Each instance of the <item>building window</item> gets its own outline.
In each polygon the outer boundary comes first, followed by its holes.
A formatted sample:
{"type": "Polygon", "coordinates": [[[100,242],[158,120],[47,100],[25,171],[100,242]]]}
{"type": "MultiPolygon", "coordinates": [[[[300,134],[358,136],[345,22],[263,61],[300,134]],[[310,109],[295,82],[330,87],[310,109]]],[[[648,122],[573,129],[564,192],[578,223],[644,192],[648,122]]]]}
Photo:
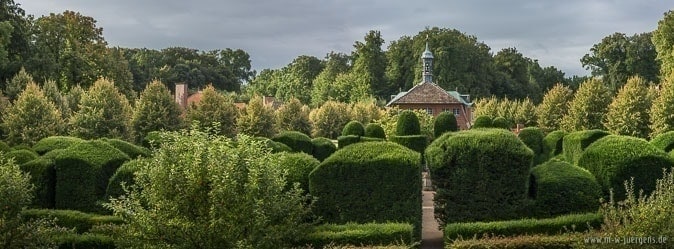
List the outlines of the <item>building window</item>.
{"type": "Polygon", "coordinates": [[[426,111],[429,115],[433,115],[433,109],[431,108],[427,108],[425,109],[426,111]]]}
{"type": "Polygon", "coordinates": [[[453,112],[455,116],[460,116],[460,109],[458,108],[453,108],[453,112]]]}

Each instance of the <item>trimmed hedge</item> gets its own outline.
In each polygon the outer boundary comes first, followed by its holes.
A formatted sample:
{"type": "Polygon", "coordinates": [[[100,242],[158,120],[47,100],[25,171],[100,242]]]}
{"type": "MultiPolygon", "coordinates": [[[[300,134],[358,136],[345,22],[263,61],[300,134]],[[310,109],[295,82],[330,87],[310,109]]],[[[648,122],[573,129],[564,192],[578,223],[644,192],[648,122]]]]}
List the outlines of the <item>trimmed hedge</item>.
{"type": "Polygon", "coordinates": [[[426,148],[428,145],[428,137],[425,135],[411,135],[407,136],[391,136],[390,141],[404,146],[410,149],[420,153],[423,153],[426,148]]]}
{"type": "Polygon", "coordinates": [[[475,120],[473,125],[472,128],[489,128],[493,126],[493,122],[491,117],[487,116],[477,116],[475,120]]]}
{"type": "Polygon", "coordinates": [[[525,235],[513,237],[497,237],[497,236],[486,238],[462,240],[457,240],[445,246],[446,249],[543,249],[565,249],[584,248],[582,242],[587,235],[580,236],[575,234],[570,234],[557,235],[525,235]]]}
{"type": "Polygon", "coordinates": [[[461,237],[466,238],[481,237],[482,235],[509,236],[530,234],[545,234],[552,235],[567,231],[586,231],[599,228],[603,222],[603,218],[601,214],[595,213],[587,213],[583,214],[573,214],[544,219],[523,219],[502,221],[484,222],[458,223],[453,223],[449,224],[444,227],[444,236],[446,243],[461,237]]]}
{"type": "Polygon", "coordinates": [[[505,129],[509,130],[511,127],[510,123],[509,122],[506,118],[502,117],[496,117],[498,118],[494,118],[492,122],[492,127],[495,128],[505,129]]]}
{"type": "Polygon", "coordinates": [[[386,139],[386,137],[384,129],[379,124],[375,123],[369,123],[369,124],[365,126],[365,137],[369,137],[376,138],[386,139]]]}
{"type": "Polygon", "coordinates": [[[266,147],[270,148],[272,153],[291,152],[292,152],[292,149],[288,146],[282,143],[274,141],[268,138],[264,137],[255,137],[256,140],[261,141],[263,142],[266,147]]]}
{"type": "Polygon", "coordinates": [[[354,135],[357,136],[364,136],[365,134],[365,130],[363,124],[358,121],[353,120],[353,121],[348,122],[343,129],[341,135],[344,136],[354,135]]]}
{"type": "Polygon", "coordinates": [[[14,158],[14,162],[19,165],[23,164],[38,158],[39,156],[37,153],[31,150],[19,149],[21,150],[12,150],[6,153],[5,154],[6,158],[14,158]]]}
{"type": "Polygon", "coordinates": [[[626,136],[610,135],[596,141],[592,145],[588,146],[578,161],[578,166],[583,167],[593,174],[607,197],[610,189],[613,189],[614,197],[619,200],[624,199],[625,195],[624,181],[629,181],[633,176],[634,190],[636,191],[643,190],[645,194],[649,194],[655,187],[656,180],[662,177],[663,168],[669,168],[674,166],[674,159],[670,158],[668,154],[650,144],[644,139],[626,136]]]}
{"type": "Polygon", "coordinates": [[[456,118],[453,113],[446,111],[445,111],[441,113],[435,118],[434,125],[434,137],[439,137],[443,134],[447,132],[451,132],[458,131],[458,127],[456,118]]]}
{"type": "Polygon", "coordinates": [[[608,132],[601,130],[587,130],[581,131],[572,132],[563,137],[563,151],[566,161],[571,163],[577,165],[579,158],[580,160],[581,155],[586,148],[599,139],[605,136],[610,135],[608,132]]]}
{"type": "Polygon", "coordinates": [[[147,148],[139,146],[133,144],[123,140],[117,139],[102,138],[101,140],[109,144],[128,155],[131,159],[135,159],[139,157],[148,157],[151,155],[151,151],[147,148]]]}
{"type": "Polygon", "coordinates": [[[93,226],[108,224],[123,224],[124,220],[120,217],[116,216],[100,215],[91,214],[78,211],[70,210],[39,209],[38,209],[28,209],[21,212],[23,220],[34,220],[41,219],[54,220],[57,226],[69,229],[75,229],[75,232],[80,233],[88,232],[93,226]]]}
{"type": "Polygon", "coordinates": [[[414,241],[414,225],[403,223],[368,223],[364,224],[350,223],[341,225],[325,224],[316,226],[298,246],[311,246],[311,248],[323,248],[328,245],[336,246],[353,245],[383,246],[402,243],[408,245],[412,245],[414,241]]]}
{"type": "Polygon", "coordinates": [[[25,144],[21,144],[19,145],[13,146],[11,149],[12,151],[17,150],[28,150],[34,152],[35,152],[32,148],[31,146],[25,144]]]}
{"type": "Polygon", "coordinates": [[[572,165],[564,161],[553,160],[532,168],[529,180],[528,196],[534,200],[534,204],[530,213],[536,217],[548,217],[558,215],[571,213],[592,212],[597,211],[600,205],[599,199],[602,197],[602,191],[600,186],[593,175],[585,169],[572,165]]]}
{"type": "Polygon", "coordinates": [[[312,156],[313,156],[320,161],[324,160],[334,153],[337,149],[337,148],[331,140],[327,138],[321,137],[316,138],[312,139],[313,148],[312,152],[312,156]]]}
{"type": "Polygon", "coordinates": [[[385,139],[372,137],[360,137],[360,142],[378,142],[385,141],[385,139]]]}
{"type": "Polygon", "coordinates": [[[277,135],[272,138],[273,141],[282,143],[286,145],[291,148],[293,152],[303,152],[311,155],[313,149],[313,145],[310,137],[303,133],[296,131],[284,131],[277,135]]]}
{"type": "Polygon", "coordinates": [[[129,187],[135,183],[134,176],[135,172],[139,171],[140,163],[145,159],[139,158],[124,163],[118,168],[109,180],[107,185],[105,199],[109,199],[111,197],[115,198],[126,194],[122,186],[123,181],[125,186],[129,187]]]}
{"type": "Polygon", "coordinates": [[[31,175],[31,183],[35,186],[34,191],[34,198],[31,205],[32,207],[43,208],[55,208],[55,202],[56,174],[54,160],[44,157],[35,159],[20,165],[21,170],[31,175]]]}
{"type": "Polygon", "coordinates": [[[545,136],[541,129],[537,127],[528,127],[523,129],[519,132],[518,137],[525,145],[533,151],[534,155],[534,166],[544,162],[548,160],[548,154],[544,144],[544,138],[545,136]]]}
{"type": "Polygon", "coordinates": [[[650,142],[652,145],[666,152],[671,152],[674,148],[674,131],[670,131],[661,134],[652,139],[650,142]]]}
{"type": "Polygon", "coordinates": [[[299,183],[300,187],[305,193],[309,193],[309,174],[321,163],[317,159],[312,156],[302,152],[296,153],[284,153],[286,152],[277,154],[278,156],[279,163],[281,167],[287,170],[287,174],[286,179],[288,188],[291,188],[295,183],[299,183]]]}
{"type": "Polygon", "coordinates": [[[360,141],[360,137],[355,135],[348,135],[346,136],[340,136],[337,138],[338,144],[338,148],[340,149],[344,148],[349,145],[357,143],[361,142],[360,141]]]}
{"type": "Polygon", "coordinates": [[[420,123],[418,118],[414,112],[409,110],[404,110],[398,114],[398,119],[396,125],[396,130],[395,135],[400,136],[417,135],[421,134],[420,123]]]}
{"type": "Polygon", "coordinates": [[[415,237],[420,236],[421,222],[421,179],[420,154],[395,143],[387,142],[368,142],[355,144],[339,150],[320,164],[309,176],[309,186],[311,194],[317,198],[313,211],[317,215],[322,217],[323,221],[331,223],[340,223],[355,222],[359,223],[378,222],[401,222],[414,224],[415,230],[415,237]]]}
{"type": "Polygon", "coordinates": [[[43,155],[50,151],[57,149],[65,149],[72,145],[80,143],[86,140],[75,137],[63,136],[53,136],[47,137],[42,139],[35,144],[32,148],[34,151],[41,155],[43,155]]]}
{"type": "Polygon", "coordinates": [[[106,211],[97,202],[103,199],[110,178],[115,172],[119,166],[130,159],[127,155],[105,142],[97,140],[78,143],[69,147],[60,153],[55,158],[56,180],[55,207],[58,209],[69,209],[87,212],[102,212],[106,211]]]}
{"type": "Polygon", "coordinates": [[[9,145],[3,141],[0,141],[0,151],[3,152],[7,152],[11,151],[11,149],[9,145]]]}
{"type": "Polygon", "coordinates": [[[115,242],[113,238],[107,235],[90,233],[82,234],[67,233],[54,236],[53,239],[57,244],[59,249],[116,249],[115,242]]]}
{"type": "Polygon", "coordinates": [[[435,214],[442,225],[454,222],[496,220],[516,218],[518,210],[522,207],[526,194],[526,183],[533,160],[533,152],[511,132],[501,129],[477,129],[446,134],[437,139],[427,151],[429,155],[429,167],[433,183],[437,190],[435,197],[435,214]]]}
{"type": "Polygon", "coordinates": [[[564,131],[560,130],[556,131],[554,131],[550,133],[544,137],[544,143],[546,151],[548,152],[550,157],[553,157],[562,154],[563,150],[563,139],[568,133],[564,131]]]}

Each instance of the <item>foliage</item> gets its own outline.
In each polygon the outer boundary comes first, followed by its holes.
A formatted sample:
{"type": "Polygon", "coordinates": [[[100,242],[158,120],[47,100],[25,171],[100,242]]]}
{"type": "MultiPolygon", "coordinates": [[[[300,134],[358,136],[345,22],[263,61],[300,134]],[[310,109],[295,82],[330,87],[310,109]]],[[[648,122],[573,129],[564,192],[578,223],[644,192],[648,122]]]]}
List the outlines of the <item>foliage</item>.
{"type": "Polygon", "coordinates": [[[33,193],[34,198],[31,204],[32,207],[45,208],[54,208],[55,204],[55,196],[56,174],[53,159],[44,157],[35,159],[20,165],[21,170],[31,175],[31,183],[34,187],[33,193]]]}
{"type": "Polygon", "coordinates": [[[373,95],[379,98],[383,98],[391,94],[385,74],[387,65],[386,55],[382,48],[384,41],[380,32],[378,31],[371,30],[364,36],[364,43],[359,41],[355,42],[354,46],[355,50],[353,54],[354,59],[352,73],[358,78],[365,81],[369,90],[373,95]]]}
{"type": "Polygon", "coordinates": [[[494,96],[492,96],[488,98],[480,98],[475,101],[475,109],[473,113],[474,117],[487,116],[498,116],[498,111],[500,103],[499,99],[498,99],[494,96]]]}
{"type": "Polygon", "coordinates": [[[303,133],[296,131],[285,131],[275,136],[272,140],[278,142],[282,143],[290,147],[293,152],[303,152],[311,155],[313,149],[313,145],[310,137],[303,133]]]}
{"type": "Polygon", "coordinates": [[[368,124],[375,120],[381,119],[382,115],[382,110],[378,107],[376,103],[376,99],[370,99],[368,100],[364,100],[349,104],[349,115],[352,120],[358,121],[363,124],[368,124]]]}
{"type": "Polygon", "coordinates": [[[353,223],[340,224],[342,225],[330,224],[317,225],[307,236],[305,240],[302,244],[310,245],[316,248],[324,248],[329,245],[356,245],[381,246],[402,243],[408,245],[412,245],[414,240],[413,233],[414,228],[411,224],[399,223],[367,223],[363,224],[353,223]]]}
{"type": "Polygon", "coordinates": [[[116,247],[113,239],[107,235],[91,233],[80,234],[72,233],[63,233],[65,234],[57,235],[52,238],[59,246],[59,248],[63,248],[92,249],[114,249],[118,247],[116,247]]]}
{"type": "Polygon", "coordinates": [[[339,100],[346,101],[346,96],[342,97],[334,85],[335,80],[338,75],[345,73],[350,69],[350,56],[343,53],[330,52],[330,53],[326,55],[325,62],[325,68],[318,74],[314,80],[311,92],[311,107],[318,107],[328,100],[339,100]]]}
{"type": "Polygon", "coordinates": [[[543,150],[549,152],[549,156],[552,157],[559,155],[563,153],[563,140],[564,138],[568,133],[564,131],[559,130],[557,131],[553,131],[547,134],[544,138],[544,143],[545,149],[543,150]]]}
{"type": "Polygon", "coordinates": [[[6,158],[13,158],[14,162],[18,165],[20,165],[29,161],[31,161],[35,159],[39,156],[36,152],[29,150],[22,149],[20,150],[13,150],[9,152],[8,151],[5,155],[6,158]]]}
{"type": "Polygon", "coordinates": [[[584,212],[594,212],[598,210],[599,206],[599,200],[602,196],[602,191],[600,186],[594,176],[586,170],[563,161],[551,160],[543,164],[532,168],[528,184],[528,194],[529,198],[533,199],[533,204],[528,213],[536,217],[547,217],[564,214],[584,212]]]}
{"type": "Polygon", "coordinates": [[[456,118],[453,113],[451,113],[446,111],[441,113],[435,118],[434,127],[434,137],[440,137],[443,133],[447,132],[451,132],[458,131],[457,121],[456,118]]]}
{"type": "Polygon", "coordinates": [[[145,90],[141,93],[140,98],[135,104],[131,121],[131,126],[133,129],[135,140],[133,141],[140,142],[150,131],[169,130],[176,130],[181,126],[182,120],[180,108],[173,98],[170,92],[162,82],[156,80],[146,86],[145,90]]]}
{"type": "Polygon", "coordinates": [[[82,96],[80,103],[80,109],[73,116],[70,121],[72,127],[71,134],[78,137],[86,139],[93,139],[105,137],[114,138],[130,138],[132,132],[129,121],[132,115],[132,109],[126,97],[122,95],[112,81],[102,78],[95,82],[93,86],[82,96]]]}
{"type": "Polygon", "coordinates": [[[71,112],[67,98],[62,93],[59,89],[55,81],[51,80],[47,80],[42,86],[43,91],[45,95],[55,106],[61,114],[63,119],[66,120],[70,117],[71,112]]]}
{"type": "Polygon", "coordinates": [[[313,138],[312,141],[313,146],[312,155],[313,156],[320,161],[324,160],[334,153],[337,149],[337,148],[333,142],[329,139],[321,137],[317,137],[319,138],[313,138]]]}
{"type": "Polygon", "coordinates": [[[208,85],[202,92],[201,100],[198,102],[189,106],[187,113],[187,120],[192,123],[196,121],[205,126],[210,126],[216,123],[218,123],[216,131],[219,134],[232,137],[236,134],[236,128],[238,111],[232,100],[217,92],[213,85],[208,85]]]}
{"type": "Polygon", "coordinates": [[[66,96],[66,97],[68,104],[67,104],[71,113],[67,114],[70,115],[74,113],[79,111],[79,107],[81,100],[82,95],[84,95],[85,91],[78,85],[76,85],[70,89],[69,90],[66,96]]]}
{"type": "Polygon", "coordinates": [[[132,159],[135,159],[139,157],[149,157],[151,153],[149,149],[135,145],[125,141],[117,139],[102,138],[101,140],[109,144],[122,152],[132,159]]]}
{"type": "Polygon", "coordinates": [[[390,141],[404,146],[412,150],[420,153],[423,155],[424,150],[425,150],[428,145],[428,137],[424,135],[409,135],[407,136],[394,136],[390,137],[390,141]]]}
{"type": "Polygon", "coordinates": [[[63,228],[74,229],[74,232],[81,233],[87,232],[93,227],[105,224],[120,224],[124,222],[120,217],[91,214],[78,211],[70,210],[39,209],[28,209],[21,212],[22,216],[26,221],[43,219],[48,220],[54,220],[55,224],[63,228]]]}
{"type": "Polygon", "coordinates": [[[20,93],[24,91],[29,83],[34,82],[33,77],[26,72],[25,68],[22,67],[18,73],[12,77],[11,81],[8,81],[5,88],[5,93],[9,99],[13,101],[18,97],[20,93]]]}
{"type": "Polygon", "coordinates": [[[602,121],[604,120],[607,107],[612,99],[608,88],[604,86],[601,79],[593,78],[582,83],[571,101],[568,105],[568,111],[562,119],[561,123],[563,129],[570,132],[575,131],[598,129],[603,129],[602,121]]]}
{"type": "Polygon", "coordinates": [[[459,221],[496,220],[502,219],[515,218],[526,193],[525,186],[534,155],[530,149],[511,132],[500,129],[478,129],[446,134],[437,139],[426,149],[432,181],[437,190],[435,197],[435,215],[441,225],[459,221]]]}
{"type": "Polygon", "coordinates": [[[630,77],[624,86],[620,89],[608,108],[604,125],[610,133],[618,135],[624,135],[643,138],[649,137],[649,111],[651,104],[651,100],[648,94],[647,82],[643,78],[637,77],[630,77]]]}
{"type": "Polygon", "coordinates": [[[255,137],[256,140],[263,142],[263,143],[266,147],[271,149],[271,153],[292,152],[294,150],[287,145],[283,143],[274,141],[271,139],[263,137],[255,137]]]}
{"type": "Polygon", "coordinates": [[[523,100],[516,102],[516,109],[513,115],[514,115],[513,119],[515,124],[521,124],[527,127],[536,126],[537,124],[536,107],[533,103],[528,97],[523,100]]]}
{"type": "Polygon", "coordinates": [[[7,152],[11,151],[11,147],[4,142],[5,141],[0,141],[0,151],[3,152],[7,152]]]}
{"type": "Polygon", "coordinates": [[[650,111],[650,128],[651,132],[650,137],[653,138],[663,133],[674,130],[674,116],[670,115],[674,112],[674,72],[667,75],[663,75],[664,79],[661,81],[659,94],[653,101],[650,111]]]}
{"type": "Polygon", "coordinates": [[[668,154],[656,148],[643,139],[625,136],[610,135],[596,141],[587,148],[578,161],[578,166],[585,168],[595,176],[605,194],[608,194],[610,189],[620,198],[624,195],[623,183],[632,179],[633,186],[647,194],[653,191],[655,187],[656,180],[662,176],[662,169],[674,166],[674,159],[670,158],[668,154]]]}
{"type": "Polygon", "coordinates": [[[545,132],[557,130],[561,129],[560,121],[566,114],[568,110],[568,104],[571,100],[573,96],[572,90],[567,86],[561,84],[557,84],[546,92],[541,103],[536,108],[536,114],[538,126],[545,132]]]}
{"type": "Polygon", "coordinates": [[[503,129],[510,130],[511,126],[511,124],[506,118],[502,117],[497,117],[493,119],[492,126],[494,128],[498,128],[503,129]]]}
{"type": "Polygon", "coordinates": [[[124,186],[129,189],[136,183],[134,178],[136,173],[139,169],[139,166],[142,160],[148,160],[146,159],[138,158],[123,163],[115,172],[109,179],[105,193],[105,198],[108,199],[111,197],[116,198],[126,194],[126,191],[124,190],[124,186]]]}
{"type": "Polygon", "coordinates": [[[332,101],[327,101],[320,107],[311,111],[310,115],[310,119],[313,125],[312,134],[313,137],[325,137],[333,139],[338,136],[343,128],[349,120],[348,113],[348,106],[344,103],[332,101]]]}
{"type": "Polygon", "coordinates": [[[477,116],[473,125],[472,128],[488,128],[493,127],[493,121],[491,117],[489,116],[477,116]]]}
{"type": "Polygon", "coordinates": [[[397,125],[399,118],[400,114],[404,111],[410,111],[415,114],[419,121],[422,136],[423,134],[431,138],[433,137],[433,129],[434,121],[433,116],[429,114],[424,110],[403,110],[397,107],[387,108],[381,118],[381,119],[375,121],[374,123],[381,125],[385,132],[385,136],[389,138],[396,135],[397,125]]]}
{"type": "Polygon", "coordinates": [[[407,222],[413,224],[416,238],[420,234],[421,222],[421,184],[419,180],[421,176],[420,159],[419,154],[402,146],[388,142],[368,142],[354,144],[339,150],[320,164],[309,176],[309,185],[312,196],[318,197],[314,211],[326,222],[342,223],[349,222],[407,222]]]}
{"type": "Polygon", "coordinates": [[[349,145],[361,142],[361,137],[356,135],[346,135],[344,136],[340,136],[337,138],[338,144],[338,148],[341,149],[342,149],[349,145]]]}
{"type": "Polygon", "coordinates": [[[344,136],[354,135],[357,136],[364,136],[365,134],[365,130],[363,124],[358,121],[355,120],[348,122],[343,129],[341,135],[344,136]]]}
{"type": "Polygon", "coordinates": [[[275,154],[279,161],[279,166],[283,169],[287,171],[286,179],[287,181],[286,189],[291,189],[295,184],[299,184],[299,188],[305,193],[309,193],[309,174],[321,163],[317,159],[308,154],[302,152],[296,153],[289,153],[283,152],[275,154]]]}
{"type": "Polygon", "coordinates": [[[397,136],[420,135],[421,133],[419,120],[415,113],[406,109],[398,114],[398,120],[396,124],[396,134],[397,136]]]}
{"type": "Polygon", "coordinates": [[[85,140],[76,137],[60,136],[52,136],[41,139],[31,148],[40,155],[43,155],[50,151],[57,149],[65,149],[75,144],[85,141],[85,140]]]}
{"type": "Polygon", "coordinates": [[[540,128],[534,127],[528,127],[521,130],[517,136],[527,147],[531,149],[534,154],[534,165],[540,164],[548,160],[548,155],[547,150],[544,143],[544,139],[545,135],[543,133],[540,128]]]}
{"type": "Polygon", "coordinates": [[[299,99],[303,103],[309,103],[311,96],[310,97],[311,92],[306,90],[312,88],[314,80],[323,69],[324,65],[322,61],[314,56],[300,55],[294,59],[291,63],[281,69],[273,70],[276,71],[272,83],[276,93],[271,93],[278,99],[285,101],[295,98],[299,99]]]}
{"type": "Polygon", "coordinates": [[[136,187],[124,198],[113,199],[107,207],[126,221],[116,235],[120,246],[126,248],[164,248],[168,247],[191,248],[274,248],[285,247],[304,236],[308,211],[306,199],[297,188],[285,191],[286,182],[284,170],[261,142],[244,135],[237,136],[236,144],[227,137],[207,134],[196,127],[188,131],[163,133],[167,141],[155,151],[152,160],[141,163],[136,179],[136,187]]]}
{"type": "Polygon", "coordinates": [[[370,123],[365,126],[365,134],[363,134],[367,137],[379,138],[384,139],[386,138],[386,135],[384,130],[379,124],[375,123],[370,123]]]}
{"type": "Polygon", "coordinates": [[[476,238],[454,241],[445,248],[450,249],[508,249],[512,248],[523,249],[538,249],[542,248],[555,249],[560,249],[583,248],[582,242],[586,235],[584,234],[575,234],[563,233],[565,234],[553,235],[523,235],[511,237],[496,236],[477,239],[476,238]]]}
{"type": "Polygon", "coordinates": [[[601,130],[588,130],[582,131],[572,132],[563,137],[563,152],[565,160],[570,163],[577,165],[578,161],[581,157],[586,148],[596,141],[609,134],[608,132],[601,130]]]}
{"type": "Polygon", "coordinates": [[[31,82],[27,85],[25,90],[19,94],[18,98],[3,116],[3,123],[4,127],[7,132],[7,138],[10,143],[17,144],[26,144],[31,145],[43,138],[56,135],[64,126],[63,120],[59,111],[46,97],[42,91],[36,84],[31,82]]]}
{"type": "Polygon", "coordinates": [[[277,111],[276,127],[277,127],[279,131],[298,131],[308,135],[311,134],[311,123],[309,117],[310,110],[307,106],[302,104],[298,99],[292,98],[286,103],[280,107],[277,111]]]}
{"type": "Polygon", "coordinates": [[[674,148],[674,131],[670,131],[661,134],[652,139],[649,143],[657,148],[658,148],[666,152],[671,152],[674,148]]]}
{"type": "Polygon", "coordinates": [[[660,72],[660,76],[667,76],[674,73],[672,69],[674,66],[674,52],[673,54],[674,46],[674,25],[674,11],[670,10],[665,13],[663,18],[658,21],[658,27],[653,31],[652,40],[654,46],[657,53],[656,59],[661,63],[660,72]]]}

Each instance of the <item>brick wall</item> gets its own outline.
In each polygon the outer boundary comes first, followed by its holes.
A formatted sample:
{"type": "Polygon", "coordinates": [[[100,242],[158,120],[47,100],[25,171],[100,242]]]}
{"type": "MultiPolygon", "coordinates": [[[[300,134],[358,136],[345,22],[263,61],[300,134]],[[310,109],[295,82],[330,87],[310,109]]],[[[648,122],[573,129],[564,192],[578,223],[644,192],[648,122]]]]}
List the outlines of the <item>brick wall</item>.
{"type": "Polygon", "coordinates": [[[456,115],[457,123],[458,127],[462,130],[469,129],[469,124],[467,124],[467,121],[471,121],[472,115],[472,109],[469,107],[465,107],[461,104],[457,103],[452,103],[450,104],[400,104],[397,106],[401,109],[420,109],[425,110],[429,107],[432,111],[432,115],[435,117],[445,110],[450,112],[454,112],[454,109],[458,109],[459,115],[456,115]]]}

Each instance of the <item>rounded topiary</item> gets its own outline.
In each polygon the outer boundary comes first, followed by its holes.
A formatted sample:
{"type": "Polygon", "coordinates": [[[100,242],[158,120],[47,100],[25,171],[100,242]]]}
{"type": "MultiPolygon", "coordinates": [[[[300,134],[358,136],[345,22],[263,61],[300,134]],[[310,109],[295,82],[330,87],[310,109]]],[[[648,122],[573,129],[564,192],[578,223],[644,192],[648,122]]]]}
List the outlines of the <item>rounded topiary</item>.
{"type": "Polygon", "coordinates": [[[398,136],[417,135],[421,135],[420,123],[418,118],[414,112],[409,110],[404,110],[398,114],[398,118],[396,126],[396,135],[398,136]]]}
{"type": "Polygon", "coordinates": [[[475,120],[473,125],[472,128],[488,128],[492,127],[493,123],[492,118],[488,116],[477,116],[475,120]]]}
{"type": "Polygon", "coordinates": [[[278,157],[279,163],[287,172],[286,180],[287,182],[287,187],[290,188],[296,183],[299,183],[300,188],[306,193],[310,192],[309,191],[309,174],[321,163],[317,159],[312,156],[302,152],[298,153],[277,153],[278,157]]]}
{"type": "Polygon", "coordinates": [[[549,134],[544,137],[544,143],[546,151],[549,153],[550,157],[553,157],[559,155],[563,152],[563,139],[568,133],[564,131],[560,130],[556,131],[554,131],[549,133],[549,134]]]}
{"type": "Polygon", "coordinates": [[[563,150],[564,156],[566,161],[571,163],[577,165],[579,158],[580,160],[581,155],[586,148],[599,139],[605,136],[610,135],[608,132],[601,130],[587,130],[581,131],[572,132],[563,137],[563,150]]]}
{"type": "Polygon", "coordinates": [[[492,120],[492,127],[496,128],[507,129],[509,130],[510,128],[510,124],[508,120],[506,118],[502,117],[498,117],[492,120]]]}
{"type": "Polygon", "coordinates": [[[661,134],[657,136],[650,141],[651,144],[660,149],[666,152],[671,152],[674,147],[674,131],[670,131],[661,134]]]}
{"type": "Polygon", "coordinates": [[[443,133],[457,131],[458,127],[456,118],[453,113],[446,111],[445,111],[441,113],[435,118],[434,125],[434,136],[436,137],[440,137],[443,133]]]}
{"type": "Polygon", "coordinates": [[[564,161],[552,160],[531,169],[528,186],[528,195],[534,202],[533,209],[529,210],[531,215],[538,217],[548,217],[571,213],[597,212],[600,204],[599,200],[602,196],[601,188],[592,174],[585,169],[572,165],[564,161]]]}
{"type": "Polygon", "coordinates": [[[347,123],[343,129],[341,135],[344,136],[354,135],[357,136],[364,136],[365,134],[365,130],[363,124],[358,121],[353,120],[347,123]]]}
{"type": "Polygon", "coordinates": [[[322,137],[320,137],[312,139],[313,148],[312,155],[313,156],[320,161],[324,160],[334,153],[337,149],[335,145],[330,139],[322,137]]]}
{"type": "Polygon", "coordinates": [[[674,166],[674,159],[670,158],[668,154],[650,144],[645,140],[627,136],[609,135],[598,140],[587,147],[578,161],[578,166],[583,167],[593,174],[601,186],[605,194],[609,193],[609,189],[613,189],[616,199],[623,199],[625,195],[624,181],[630,181],[632,177],[635,191],[643,190],[648,195],[655,187],[656,180],[662,177],[663,172],[662,168],[670,168],[674,166]]]}
{"type": "Polygon", "coordinates": [[[540,128],[536,127],[528,127],[523,129],[519,132],[518,137],[524,144],[532,150],[535,156],[534,163],[536,165],[545,162],[548,158],[548,154],[544,144],[544,134],[540,128]]]}
{"type": "Polygon", "coordinates": [[[379,124],[375,123],[369,123],[369,124],[365,126],[365,137],[370,137],[377,138],[386,139],[386,137],[384,129],[379,124]]]}
{"type": "Polygon", "coordinates": [[[313,145],[311,142],[311,138],[305,134],[297,131],[284,131],[272,138],[273,141],[279,142],[284,144],[291,148],[293,152],[303,152],[311,155],[313,149],[313,145]]]}
{"type": "Polygon", "coordinates": [[[268,138],[264,137],[255,137],[253,138],[259,141],[262,141],[265,146],[269,148],[270,148],[272,153],[288,152],[292,152],[292,149],[288,146],[282,143],[274,141],[268,138]]]}
{"type": "Polygon", "coordinates": [[[128,161],[121,165],[115,172],[109,180],[106,190],[106,199],[112,198],[116,198],[126,194],[123,187],[122,182],[128,188],[135,183],[134,174],[138,171],[143,160],[148,160],[146,159],[139,158],[132,160],[128,161]]]}
{"type": "Polygon", "coordinates": [[[22,144],[14,146],[10,149],[13,150],[27,150],[31,151],[35,152],[34,151],[31,146],[25,144],[22,144]]]}
{"type": "Polygon", "coordinates": [[[3,141],[0,141],[0,151],[3,152],[7,152],[11,151],[11,149],[9,145],[3,141]]]}
{"type": "Polygon", "coordinates": [[[103,138],[101,140],[109,144],[128,155],[130,158],[134,159],[140,157],[150,157],[151,151],[147,148],[135,145],[126,141],[118,139],[113,139],[103,138]]]}
{"type": "Polygon", "coordinates": [[[72,145],[85,141],[85,140],[76,137],[62,136],[52,136],[50,137],[44,138],[37,142],[32,148],[36,152],[41,155],[43,155],[52,150],[57,149],[65,149],[72,145]]]}
{"type": "Polygon", "coordinates": [[[39,155],[35,152],[31,150],[28,150],[22,149],[20,150],[13,150],[6,153],[5,154],[6,158],[13,158],[14,162],[18,165],[20,165],[33,160],[39,157],[39,155]]]}
{"type": "Polygon", "coordinates": [[[338,148],[341,149],[349,145],[353,144],[358,143],[361,141],[361,137],[360,136],[352,135],[348,135],[346,136],[340,136],[337,138],[338,144],[338,148]]]}

